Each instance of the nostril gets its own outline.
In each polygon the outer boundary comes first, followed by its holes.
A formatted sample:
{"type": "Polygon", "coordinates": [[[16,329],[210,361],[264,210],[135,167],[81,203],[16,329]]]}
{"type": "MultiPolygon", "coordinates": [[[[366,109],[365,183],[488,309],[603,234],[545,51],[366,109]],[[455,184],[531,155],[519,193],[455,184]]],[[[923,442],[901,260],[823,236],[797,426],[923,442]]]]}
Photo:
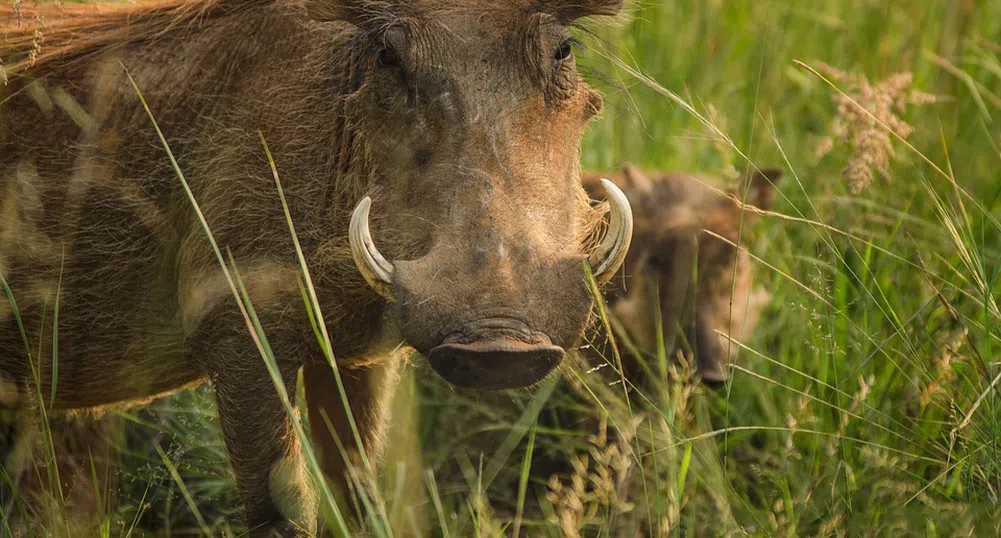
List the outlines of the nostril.
{"type": "Polygon", "coordinates": [[[540,345],[551,345],[551,340],[546,336],[531,330],[525,322],[514,318],[497,316],[472,324],[461,332],[455,332],[442,339],[441,344],[469,344],[477,342],[492,342],[500,346],[508,346],[521,344],[540,345]]]}

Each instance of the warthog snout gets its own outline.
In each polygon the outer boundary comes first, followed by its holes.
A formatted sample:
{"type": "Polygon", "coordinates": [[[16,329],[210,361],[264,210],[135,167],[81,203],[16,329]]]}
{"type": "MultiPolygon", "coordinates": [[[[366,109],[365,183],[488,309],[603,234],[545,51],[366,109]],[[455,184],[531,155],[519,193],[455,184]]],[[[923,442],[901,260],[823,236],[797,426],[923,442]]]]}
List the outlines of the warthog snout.
{"type": "Polygon", "coordinates": [[[437,228],[435,243],[427,253],[409,261],[382,255],[376,246],[369,229],[370,198],[361,199],[351,219],[349,233],[354,262],[371,287],[392,303],[404,339],[428,359],[431,367],[447,381],[459,387],[477,389],[508,389],[526,387],[541,381],[558,366],[568,350],[580,343],[593,304],[584,270],[585,261],[589,264],[598,283],[606,282],[623,263],[632,235],[632,215],[628,200],[614,183],[602,183],[609,202],[608,224],[603,241],[590,254],[572,246],[552,245],[539,230],[540,226],[519,215],[521,204],[497,203],[489,209],[472,211],[437,228]]]}
{"type": "Polygon", "coordinates": [[[552,344],[547,336],[540,334],[530,335],[531,343],[520,337],[502,334],[466,342],[459,341],[443,343],[430,351],[428,358],[431,367],[448,382],[463,388],[494,390],[518,388],[539,382],[555,369],[566,355],[563,348],[552,344]]]}
{"type": "Polygon", "coordinates": [[[446,381],[460,388],[491,390],[523,388],[541,381],[559,365],[568,350],[579,344],[593,303],[584,278],[583,257],[568,256],[548,263],[489,264],[473,267],[477,254],[447,256],[453,252],[447,246],[417,260],[395,262],[396,272],[392,289],[397,300],[393,306],[405,340],[428,359],[430,367],[446,381]]]}

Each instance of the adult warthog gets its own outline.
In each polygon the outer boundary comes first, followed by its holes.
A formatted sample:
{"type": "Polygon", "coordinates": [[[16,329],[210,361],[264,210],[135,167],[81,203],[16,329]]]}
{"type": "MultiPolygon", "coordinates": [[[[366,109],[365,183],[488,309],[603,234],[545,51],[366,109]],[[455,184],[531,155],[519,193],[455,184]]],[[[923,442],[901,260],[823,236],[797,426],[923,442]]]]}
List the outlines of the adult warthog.
{"type": "Polygon", "coordinates": [[[214,386],[222,431],[253,535],[301,536],[314,526],[315,513],[294,428],[173,164],[128,77],[134,77],[220,247],[231,252],[276,357],[280,381],[292,388],[302,367],[314,436],[328,476],[342,482],[346,466],[333,436],[351,445],[350,423],[312,327],[299,285],[302,275],[261,137],[271,147],[334,353],[343,370],[346,396],[367,452],[379,454],[397,362],[390,352],[403,342],[421,352],[439,375],[458,387],[489,389],[526,387],[548,376],[582,337],[593,305],[583,269],[588,261],[599,283],[609,280],[625,258],[632,227],[628,201],[608,182],[609,227],[599,242],[603,206],[592,206],[579,178],[579,145],[583,130],[603,102],[578,76],[569,26],[580,17],[618,13],[620,0],[301,0],[207,0],[128,5],[50,5],[2,11],[0,52],[9,82],[0,95],[0,269],[19,307],[0,310],[0,399],[18,406],[37,390],[52,409],[76,409],[141,400],[208,379],[214,386]]]}

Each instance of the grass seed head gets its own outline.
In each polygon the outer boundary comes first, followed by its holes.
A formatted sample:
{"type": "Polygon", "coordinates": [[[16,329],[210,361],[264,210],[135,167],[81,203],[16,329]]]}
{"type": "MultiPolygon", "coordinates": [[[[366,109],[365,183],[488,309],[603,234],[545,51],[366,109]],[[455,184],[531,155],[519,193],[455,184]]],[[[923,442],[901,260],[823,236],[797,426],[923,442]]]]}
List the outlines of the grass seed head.
{"type": "Polygon", "coordinates": [[[627,424],[624,431],[617,432],[616,440],[609,442],[607,427],[607,417],[602,417],[596,434],[588,437],[590,446],[587,454],[578,454],[571,461],[573,471],[569,478],[570,488],[565,487],[562,479],[556,473],[549,478],[547,498],[555,507],[555,520],[564,535],[570,537],[581,536],[580,531],[589,526],[602,526],[609,515],[627,513],[633,509],[633,504],[628,502],[624,493],[632,462],[629,456],[629,445],[635,434],[636,421],[627,424]]]}
{"type": "Polygon", "coordinates": [[[923,408],[930,404],[936,396],[943,392],[944,388],[955,376],[954,366],[962,357],[959,352],[962,345],[967,336],[968,330],[965,326],[951,331],[942,338],[933,357],[935,372],[935,378],[922,391],[919,398],[920,407],[923,408]]]}
{"type": "Polygon", "coordinates": [[[823,63],[817,63],[817,69],[821,73],[844,86],[844,91],[831,96],[837,111],[830,136],[823,138],[817,149],[818,157],[823,157],[837,145],[847,146],[851,153],[842,174],[853,194],[858,194],[872,183],[877,173],[890,180],[890,162],[896,155],[893,143],[893,133],[905,140],[915,129],[897,115],[905,113],[908,105],[920,105],[935,102],[935,96],[910,88],[913,82],[913,74],[909,72],[896,73],[873,85],[864,75],[855,72],[849,73],[823,63]]]}

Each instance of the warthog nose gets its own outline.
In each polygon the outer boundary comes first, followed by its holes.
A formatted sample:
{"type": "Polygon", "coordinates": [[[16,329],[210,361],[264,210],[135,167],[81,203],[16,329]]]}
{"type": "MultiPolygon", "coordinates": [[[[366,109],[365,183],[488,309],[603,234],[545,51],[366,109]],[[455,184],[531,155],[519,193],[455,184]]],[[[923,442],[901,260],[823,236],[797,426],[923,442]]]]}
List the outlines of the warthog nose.
{"type": "Polygon", "coordinates": [[[559,365],[565,355],[563,348],[549,344],[531,344],[501,337],[461,344],[455,343],[441,345],[432,349],[428,355],[429,364],[446,381],[463,388],[490,390],[510,389],[527,387],[543,379],[559,365]]]}

